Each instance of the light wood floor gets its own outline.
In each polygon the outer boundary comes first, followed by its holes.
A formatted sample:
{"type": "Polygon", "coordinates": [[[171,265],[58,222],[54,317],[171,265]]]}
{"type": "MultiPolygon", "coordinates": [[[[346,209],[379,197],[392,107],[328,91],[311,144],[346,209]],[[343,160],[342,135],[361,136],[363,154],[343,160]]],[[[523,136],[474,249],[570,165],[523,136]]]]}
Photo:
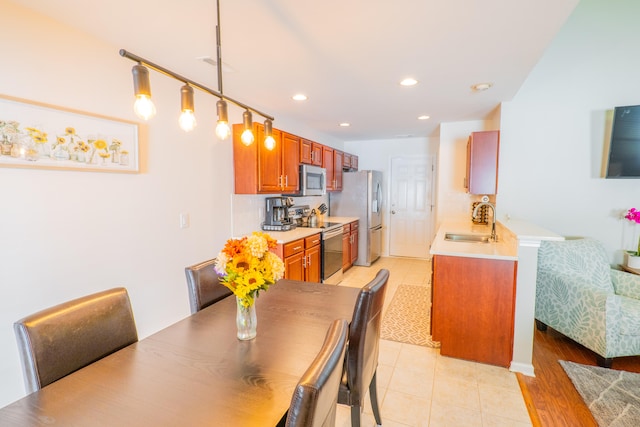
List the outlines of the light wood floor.
{"type": "MultiPolygon", "coordinates": [[[[518,374],[518,378],[534,426],[554,426],[598,427],[591,414],[557,360],[566,360],[588,365],[596,365],[595,354],[589,350],[548,327],[547,332],[535,331],[534,339],[533,362],[536,377],[530,377],[518,374]]],[[[614,358],[612,369],[634,372],[640,372],[640,356],[614,358]]]]}

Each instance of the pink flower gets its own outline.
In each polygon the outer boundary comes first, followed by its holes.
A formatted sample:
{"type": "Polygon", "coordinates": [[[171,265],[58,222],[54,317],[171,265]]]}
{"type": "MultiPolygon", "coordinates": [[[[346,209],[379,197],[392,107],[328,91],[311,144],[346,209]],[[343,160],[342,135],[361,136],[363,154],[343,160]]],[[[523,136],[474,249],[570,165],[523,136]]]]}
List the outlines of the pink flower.
{"type": "Polygon", "coordinates": [[[630,208],[625,216],[625,218],[636,223],[640,223],[640,211],[639,211],[634,208],[630,208]]]}

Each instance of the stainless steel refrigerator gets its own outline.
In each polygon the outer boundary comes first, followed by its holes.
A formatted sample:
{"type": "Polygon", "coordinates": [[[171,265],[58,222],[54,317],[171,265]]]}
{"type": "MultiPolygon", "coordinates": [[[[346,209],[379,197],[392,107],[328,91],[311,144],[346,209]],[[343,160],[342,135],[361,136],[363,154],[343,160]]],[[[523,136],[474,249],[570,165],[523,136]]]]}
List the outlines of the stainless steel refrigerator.
{"type": "Polygon", "coordinates": [[[343,177],[343,191],[330,194],[330,215],[335,216],[359,217],[359,224],[358,257],[354,265],[369,266],[380,257],[382,250],[382,207],[383,203],[382,186],[382,172],[369,170],[353,172],[344,172],[343,177]]]}

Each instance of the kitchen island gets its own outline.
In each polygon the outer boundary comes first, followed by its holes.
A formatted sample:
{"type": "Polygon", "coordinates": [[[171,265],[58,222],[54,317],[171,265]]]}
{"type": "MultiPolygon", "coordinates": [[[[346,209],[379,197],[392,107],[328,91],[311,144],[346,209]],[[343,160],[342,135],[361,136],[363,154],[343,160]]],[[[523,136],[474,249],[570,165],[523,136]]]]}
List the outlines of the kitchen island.
{"type": "Polygon", "coordinates": [[[429,251],[433,255],[432,298],[432,332],[435,340],[441,340],[441,354],[508,367],[513,371],[533,375],[532,355],[537,251],[541,240],[560,240],[561,236],[535,225],[522,221],[496,222],[497,242],[482,243],[446,240],[446,234],[479,236],[490,234],[490,225],[475,225],[470,221],[447,221],[442,223],[429,251]]]}

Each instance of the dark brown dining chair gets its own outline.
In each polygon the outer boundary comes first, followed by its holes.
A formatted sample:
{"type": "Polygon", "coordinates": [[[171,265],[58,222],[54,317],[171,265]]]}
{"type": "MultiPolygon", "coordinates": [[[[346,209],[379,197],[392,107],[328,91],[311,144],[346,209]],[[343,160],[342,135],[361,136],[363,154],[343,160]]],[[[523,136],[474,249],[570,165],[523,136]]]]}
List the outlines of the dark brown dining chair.
{"type": "Polygon", "coordinates": [[[361,289],[356,302],[350,326],[349,339],[344,368],[345,374],[342,379],[339,392],[338,403],[351,406],[351,427],[360,427],[360,418],[362,409],[364,405],[364,397],[368,388],[373,412],[377,425],[382,425],[377,397],[376,375],[378,362],[379,345],[382,311],[387,282],[389,278],[389,270],[381,269],[373,280],[367,284],[361,289]]]}
{"type": "Polygon", "coordinates": [[[215,258],[185,268],[185,272],[187,280],[191,313],[193,314],[223,299],[232,294],[232,291],[220,283],[218,275],[214,268],[216,259],[215,258]]]}
{"type": "Polygon", "coordinates": [[[281,422],[279,426],[283,425],[287,427],[335,427],[338,391],[342,375],[349,326],[345,319],[340,319],[332,322],[319,353],[303,375],[295,388],[286,418],[286,424],[281,422]]]}
{"type": "Polygon", "coordinates": [[[22,362],[24,379],[27,392],[31,393],[71,373],[127,346],[138,341],[136,326],[128,294],[125,288],[115,288],[69,301],[43,310],[15,322],[14,327],[22,362]]]}

